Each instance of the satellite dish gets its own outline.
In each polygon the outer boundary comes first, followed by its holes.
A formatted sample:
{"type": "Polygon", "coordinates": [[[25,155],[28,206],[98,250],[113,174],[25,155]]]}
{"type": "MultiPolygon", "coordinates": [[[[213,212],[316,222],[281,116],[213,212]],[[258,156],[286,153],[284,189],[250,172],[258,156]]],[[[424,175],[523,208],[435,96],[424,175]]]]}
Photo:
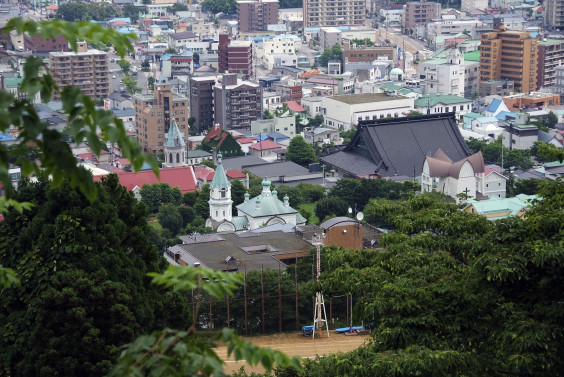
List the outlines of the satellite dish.
{"type": "Polygon", "coordinates": [[[352,214],[352,209],[350,206],[348,209],[348,213],[351,214],[352,214]]]}
{"type": "Polygon", "coordinates": [[[362,212],[358,212],[356,216],[356,217],[358,221],[362,221],[364,218],[364,214],[362,212]]]}

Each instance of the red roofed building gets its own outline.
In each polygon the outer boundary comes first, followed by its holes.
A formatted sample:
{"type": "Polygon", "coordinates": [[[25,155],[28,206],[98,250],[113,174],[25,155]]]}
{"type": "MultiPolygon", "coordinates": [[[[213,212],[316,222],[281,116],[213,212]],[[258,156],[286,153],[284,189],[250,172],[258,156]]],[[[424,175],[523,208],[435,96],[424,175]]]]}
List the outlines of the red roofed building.
{"type": "MultiPolygon", "coordinates": [[[[151,170],[135,172],[123,172],[117,173],[118,178],[121,185],[125,186],[128,190],[133,192],[136,198],[139,200],[140,196],[139,192],[144,184],[167,183],[172,187],[178,187],[182,193],[192,192],[197,190],[196,181],[194,170],[190,166],[162,169],[159,172],[160,177],[157,177],[153,171],[151,170]]],[[[95,176],[94,180],[100,181],[100,176],[95,176]]]]}
{"type": "MultiPolygon", "coordinates": [[[[214,169],[204,165],[194,166],[194,172],[196,177],[197,183],[197,188],[200,189],[204,186],[203,185],[212,181],[215,174],[214,169]]],[[[248,187],[247,183],[248,178],[246,174],[240,171],[236,170],[228,170],[224,172],[230,181],[234,179],[238,179],[242,181],[245,186],[248,187]]]]}
{"type": "Polygon", "coordinates": [[[217,123],[210,130],[202,142],[203,149],[209,152],[214,148],[216,148],[216,151],[221,152],[224,157],[244,155],[239,144],[230,133],[226,131],[221,129],[217,123]]]}
{"type": "Polygon", "coordinates": [[[285,102],[285,103],[292,112],[300,113],[308,111],[304,107],[296,101],[287,101],[289,102],[285,102]]]}
{"type": "Polygon", "coordinates": [[[249,147],[249,154],[263,158],[269,160],[275,159],[278,157],[278,153],[284,149],[279,145],[268,139],[261,142],[258,142],[250,146],[249,147]]]}

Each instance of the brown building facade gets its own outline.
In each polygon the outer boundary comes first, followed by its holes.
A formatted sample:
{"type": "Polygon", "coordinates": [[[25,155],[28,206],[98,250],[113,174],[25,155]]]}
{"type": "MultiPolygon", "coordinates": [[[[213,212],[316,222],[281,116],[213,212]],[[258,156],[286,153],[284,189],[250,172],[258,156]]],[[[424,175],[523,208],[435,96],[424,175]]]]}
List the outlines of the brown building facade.
{"type": "Polygon", "coordinates": [[[417,26],[423,26],[432,20],[440,17],[440,12],[441,6],[440,2],[433,2],[421,1],[419,2],[407,2],[405,10],[405,16],[404,29],[409,31],[411,29],[417,26]]]}
{"type": "Polygon", "coordinates": [[[250,122],[261,118],[262,110],[261,90],[259,85],[251,82],[238,79],[236,74],[224,74],[221,82],[214,85],[214,107],[215,123],[219,123],[222,129],[250,129],[250,122]]]}
{"type": "Polygon", "coordinates": [[[172,118],[175,118],[177,124],[180,132],[184,133],[185,141],[187,144],[189,133],[188,120],[189,116],[188,105],[188,99],[184,97],[172,92],[170,84],[167,81],[155,83],[153,94],[137,94],[133,96],[135,112],[135,126],[136,136],[140,144],[145,151],[154,154],[164,151],[165,135],[168,131],[172,122],[172,118]]]}
{"type": "Polygon", "coordinates": [[[58,36],[54,39],[48,39],[44,40],[41,35],[36,35],[31,38],[30,46],[29,46],[32,51],[42,53],[58,51],[68,52],[70,49],[67,40],[62,35],[58,36]]]}
{"type": "Polygon", "coordinates": [[[538,40],[535,38],[531,38],[529,32],[511,31],[506,30],[504,26],[495,25],[496,21],[503,20],[499,18],[494,19],[494,31],[490,33],[485,33],[481,35],[480,78],[480,82],[496,80],[502,79],[514,81],[515,90],[519,92],[530,92],[537,89],[538,40]]]}
{"type": "Polygon", "coordinates": [[[196,119],[194,126],[199,132],[210,128],[214,123],[214,87],[216,83],[216,76],[204,76],[200,77],[190,77],[190,115],[196,119]]]}
{"type": "Polygon", "coordinates": [[[556,82],[556,68],[564,59],[564,40],[546,40],[542,41],[539,41],[538,56],[538,69],[537,88],[554,86],[556,82]]]}
{"type": "Polygon", "coordinates": [[[249,79],[253,74],[252,41],[230,41],[228,34],[220,34],[218,48],[218,64],[219,72],[223,73],[227,72],[232,73],[241,73],[244,75],[244,79],[249,79]]]}
{"type": "Polygon", "coordinates": [[[239,31],[242,32],[263,31],[267,30],[267,26],[270,24],[278,24],[279,18],[279,0],[243,0],[241,1],[237,1],[237,13],[239,25],[239,31]]]}
{"type": "Polygon", "coordinates": [[[364,25],[366,18],[366,2],[361,0],[303,0],[303,19],[304,27],[350,26],[359,26],[364,25]]]}
{"type": "Polygon", "coordinates": [[[385,46],[363,47],[357,48],[351,48],[349,40],[343,43],[343,47],[344,63],[370,63],[376,60],[379,60],[380,57],[385,57],[389,60],[394,60],[394,47],[390,46],[389,47],[385,46]]]}
{"type": "MultiPolygon", "coordinates": [[[[77,48],[77,52],[49,52],[49,67],[51,74],[60,90],[67,86],[76,86],[80,88],[82,93],[94,99],[108,96],[110,91],[109,70],[107,54],[101,51],[87,48],[86,42],[79,42],[77,48]]],[[[60,99],[59,93],[55,93],[54,98],[56,100],[60,99]]]]}
{"type": "Polygon", "coordinates": [[[337,217],[326,221],[320,225],[325,235],[323,242],[324,246],[333,246],[342,247],[346,249],[363,249],[363,225],[359,222],[353,219],[346,217],[337,217]]]}

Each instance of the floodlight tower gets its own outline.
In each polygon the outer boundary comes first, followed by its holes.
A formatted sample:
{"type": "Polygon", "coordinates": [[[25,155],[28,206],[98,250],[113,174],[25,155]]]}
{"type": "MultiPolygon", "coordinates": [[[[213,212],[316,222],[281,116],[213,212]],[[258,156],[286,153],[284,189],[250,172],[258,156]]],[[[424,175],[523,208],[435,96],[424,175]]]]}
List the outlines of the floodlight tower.
{"type": "MultiPolygon", "coordinates": [[[[324,300],[323,296],[321,292],[316,292],[316,299],[314,309],[314,327],[312,335],[313,339],[315,336],[315,331],[317,328],[319,337],[323,336],[322,335],[322,328],[324,323],[325,325],[328,338],[329,336],[329,332],[324,300]]],[[[321,272],[321,267],[320,250],[323,243],[324,233],[319,234],[315,233],[313,236],[313,241],[316,246],[316,279],[318,282],[321,272]]]]}

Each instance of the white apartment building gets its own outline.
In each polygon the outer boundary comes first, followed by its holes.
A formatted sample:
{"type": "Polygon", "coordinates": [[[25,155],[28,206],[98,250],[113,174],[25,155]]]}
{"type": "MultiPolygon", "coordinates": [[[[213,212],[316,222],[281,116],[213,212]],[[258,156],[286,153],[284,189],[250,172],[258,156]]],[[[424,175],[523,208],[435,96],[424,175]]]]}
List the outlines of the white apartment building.
{"type": "Polygon", "coordinates": [[[380,17],[385,17],[384,24],[389,27],[401,26],[405,17],[405,11],[403,7],[396,9],[376,9],[371,12],[375,13],[379,11],[380,17]]]}
{"type": "Polygon", "coordinates": [[[421,80],[421,85],[423,89],[423,93],[427,94],[432,93],[440,95],[454,95],[464,97],[465,91],[465,73],[464,56],[457,48],[453,48],[448,54],[446,63],[437,64],[435,63],[423,63],[419,65],[419,77],[421,80]]]}
{"type": "Polygon", "coordinates": [[[392,96],[382,93],[368,93],[366,94],[356,94],[327,97],[323,99],[323,107],[324,123],[326,127],[345,130],[349,130],[351,126],[356,125],[362,120],[366,120],[379,119],[389,117],[400,117],[404,116],[410,111],[414,109],[414,99],[402,96],[392,96]]]}
{"type": "Polygon", "coordinates": [[[296,129],[295,118],[292,114],[291,116],[280,117],[276,117],[272,119],[257,120],[251,122],[251,133],[254,135],[262,134],[265,135],[270,133],[277,132],[289,137],[289,138],[293,138],[296,134],[296,129]]]}
{"type": "Polygon", "coordinates": [[[476,30],[483,26],[483,22],[475,19],[452,19],[447,20],[435,20],[427,24],[427,37],[445,36],[454,35],[461,33],[467,32],[471,38],[480,38],[477,34],[476,30]]]}
{"type": "Polygon", "coordinates": [[[320,29],[319,35],[320,41],[320,46],[323,48],[332,48],[336,44],[342,45],[345,40],[351,41],[355,39],[362,40],[369,40],[375,44],[378,40],[378,30],[371,28],[359,28],[347,30],[341,30],[335,27],[325,27],[320,29]]]}
{"type": "Polygon", "coordinates": [[[297,66],[297,58],[296,51],[299,51],[302,43],[294,38],[276,37],[277,38],[265,39],[262,43],[263,46],[262,51],[262,63],[268,70],[272,70],[274,65],[278,64],[283,65],[297,66]],[[275,57],[280,57],[283,63],[275,63],[275,57]]]}
{"type": "Polygon", "coordinates": [[[346,26],[360,25],[364,25],[366,18],[366,0],[303,0],[303,17],[304,27],[346,26]]]}

